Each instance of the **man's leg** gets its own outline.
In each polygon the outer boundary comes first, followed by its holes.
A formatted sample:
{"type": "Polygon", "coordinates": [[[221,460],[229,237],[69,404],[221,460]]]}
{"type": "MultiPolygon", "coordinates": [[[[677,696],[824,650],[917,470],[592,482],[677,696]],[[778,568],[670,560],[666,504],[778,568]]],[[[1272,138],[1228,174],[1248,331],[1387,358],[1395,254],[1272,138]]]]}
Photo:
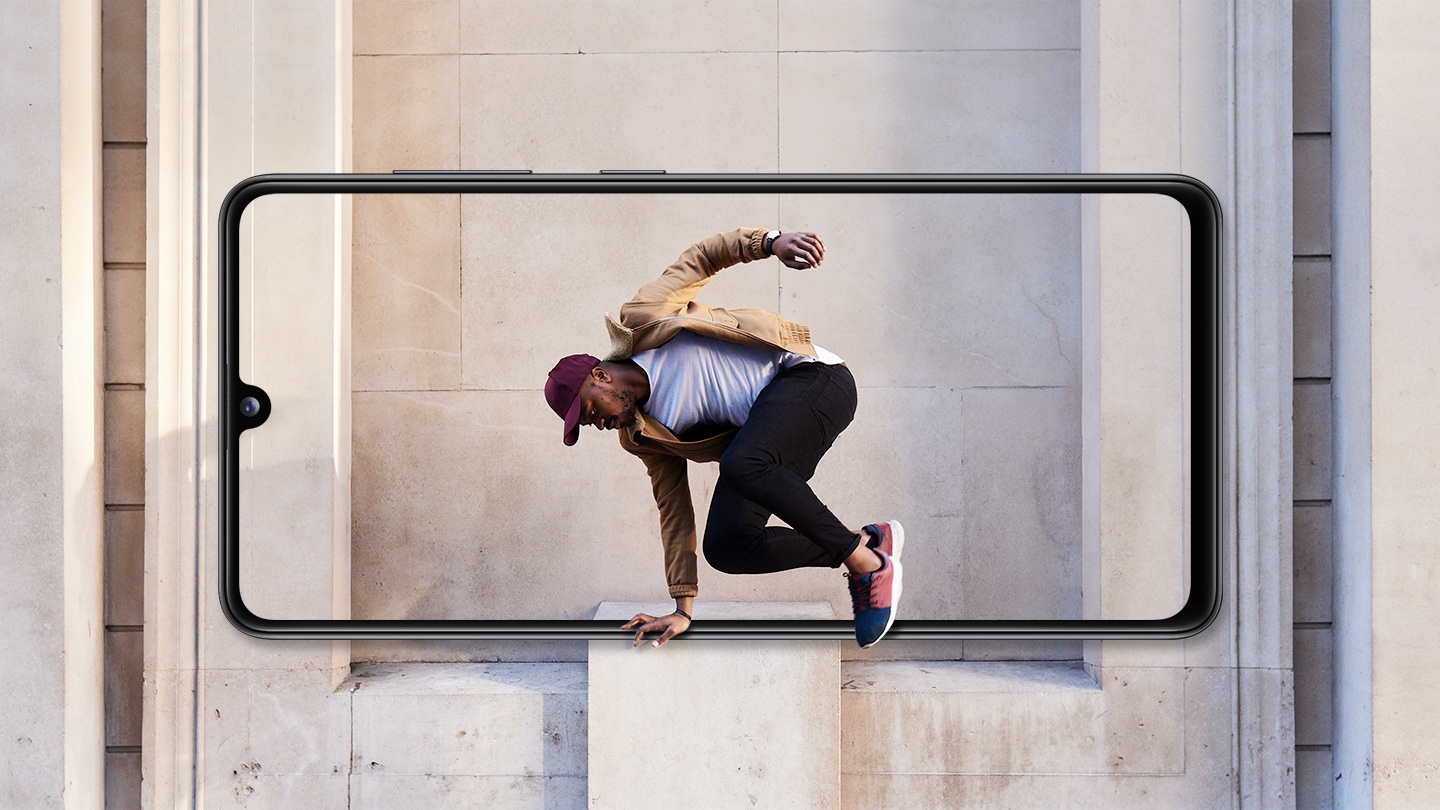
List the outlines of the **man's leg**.
{"type": "Polygon", "coordinates": [[[855,383],[847,367],[808,363],[782,372],[761,392],[746,421],[720,461],[720,479],[711,502],[704,541],[704,554],[712,566],[727,573],[766,573],[802,567],[836,567],[857,553],[861,537],[841,523],[817,497],[807,483],[821,458],[853,418],[856,404],[855,383]],[[771,514],[778,516],[793,528],[765,526],[771,514]]]}

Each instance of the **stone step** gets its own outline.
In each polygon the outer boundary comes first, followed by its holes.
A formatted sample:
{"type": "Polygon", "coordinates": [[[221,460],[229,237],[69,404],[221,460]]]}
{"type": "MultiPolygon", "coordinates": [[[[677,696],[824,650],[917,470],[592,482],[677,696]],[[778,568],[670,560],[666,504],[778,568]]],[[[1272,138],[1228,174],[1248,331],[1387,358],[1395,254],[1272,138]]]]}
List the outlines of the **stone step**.
{"type": "Polygon", "coordinates": [[[438,664],[357,664],[341,690],[352,690],[352,743],[351,808],[423,807],[428,808],[494,807],[548,809],[585,807],[588,741],[586,665],[582,663],[438,664]]]}
{"type": "Polygon", "coordinates": [[[842,667],[841,698],[844,726],[842,757],[848,774],[1044,774],[1099,775],[1180,774],[1184,768],[1184,671],[1174,668],[1131,668],[1106,670],[1103,690],[1078,662],[852,661],[842,667]]]}

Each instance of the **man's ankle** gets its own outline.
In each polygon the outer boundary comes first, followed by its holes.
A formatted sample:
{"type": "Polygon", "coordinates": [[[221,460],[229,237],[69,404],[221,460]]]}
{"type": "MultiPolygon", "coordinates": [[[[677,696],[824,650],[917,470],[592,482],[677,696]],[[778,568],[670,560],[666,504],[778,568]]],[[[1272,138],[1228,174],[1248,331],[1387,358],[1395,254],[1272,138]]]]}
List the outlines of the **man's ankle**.
{"type": "Polygon", "coordinates": [[[864,531],[858,533],[862,539],[861,543],[845,562],[846,566],[852,575],[862,575],[881,570],[884,566],[884,561],[879,552],[866,545],[865,541],[870,536],[864,531]]]}

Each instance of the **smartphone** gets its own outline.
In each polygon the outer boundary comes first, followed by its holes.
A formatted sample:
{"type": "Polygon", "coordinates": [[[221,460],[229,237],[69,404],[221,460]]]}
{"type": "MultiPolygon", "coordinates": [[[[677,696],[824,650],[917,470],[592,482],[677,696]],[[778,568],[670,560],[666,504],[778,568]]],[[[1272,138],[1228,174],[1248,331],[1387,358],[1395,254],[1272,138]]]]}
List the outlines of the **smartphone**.
{"type": "MultiPolygon", "coordinates": [[[[1206,628],[1220,609],[1221,208],[1205,184],[1184,175],[597,175],[446,171],[366,175],[263,175],[236,184],[222,205],[220,221],[220,602],[239,630],[263,638],[606,638],[632,635],[594,617],[604,603],[666,601],[667,581],[657,510],[645,466],[609,433],[586,428],[570,447],[543,394],[548,372],[563,355],[612,351],[605,321],[695,242],[744,226],[817,234],[826,246],[822,265],[797,271],[763,256],[718,269],[693,296],[714,308],[767,311],[809,327],[812,342],[844,360],[856,380],[856,412],[807,481],[838,518],[856,526],[896,517],[906,526],[904,601],[888,638],[1182,638],[1206,628]],[[349,223],[348,241],[303,225],[317,216],[349,223]]],[[[720,573],[697,548],[700,601],[828,604],[815,618],[697,619],[686,635],[719,638],[850,638],[849,599],[837,568],[809,567],[757,575],[720,573]]],[[[702,548],[717,465],[686,463],[697,541],[702,548]]]]}

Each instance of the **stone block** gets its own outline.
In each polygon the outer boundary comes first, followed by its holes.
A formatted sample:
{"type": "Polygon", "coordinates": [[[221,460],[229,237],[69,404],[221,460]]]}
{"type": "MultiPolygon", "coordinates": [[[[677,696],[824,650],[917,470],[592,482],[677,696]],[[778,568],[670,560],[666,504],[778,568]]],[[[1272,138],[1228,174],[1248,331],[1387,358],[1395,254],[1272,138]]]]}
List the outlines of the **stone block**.
{"type": "MultiPolygon", "coordinates": [[[[1294,749],[1296,738],[1296,692],[1295,673],[1283,666],[1253,666],[1231,671],[1237,675],[1238,705],[1251,707],[1239,715],[1236,748],[1243,752],[1236,790],[1243,802],[1271,803],[1285,808],[1294,805],[1294,749]]],[[[1221,719],[1212,715],[1209,719],[1212,723],[1221,719]]]]}
{"type": "MultiPolygon", "coordinates": [[[[839,779],[840,746],[839,641],[723,641],[689,640],[681,638],[657,649],[645,644],[633,649],[629,640],[590,641],[588,806],[636,808],[700,806],[721,796],[760,806],[823,808],[840,806],[839,779]]],[[[752,603],[744,617],[763,620],[775,613],[767,603],[752,603]]],[[[629,607],[601,605],[596,618],[613,620],[630,612],[629,607]]]]}
{"type": "Polygon", "coordinates": [[[1308,810],[1330,810],[1333,806],[1333,791],[1334,780],[1331,749],[1327,748],[1321,749],[1297,750],[1295,754],[1296,760],[1296,807],[1308,810]]]}
{"type": "MultiPolygon", "coordinates": [[[[1199,667],[1226,668],[1233,666],[1239,652],[1233,645],[1232,631],[1234,620],[1231,616],[1235,609],[1236,599],[1227,595],[1222,595],[1220,610],[1212,624],[1200,633],[1178,642],[1183,651],[1182,661],[1185,667],[1199,667]]],[[[1222,577],[1222,588],[1228,588],[1227,580],[1222,577]]],[[[1286,632],[1284,628],[1278,628],[1278,633],[1286,632]]],[[[1276,631],[1267,631],[1268,635],[1273,636],[1276,631]]]]}
{"type": "Polygon", "coordinates": [[[1086,452],[1094,451],[1091,479],[1084,484],[1097,511],[1087,514],[1087,593],[1087,615],[1093,618],[1160,618],[1173,614],[1187,590],[1183,555],[1154,553],[1163,538],[1187,538],[1189,456],[1186,374],[1174,360],[1189,352],[1185,310],[1187,276],[1178,249],[1184,238],[1184,212],[1172,199],[1151,195],[1136,197],[1114,195],[1100,198],[1096,206],[1101,231],[1098,261],[1086,283],[1098,299],[1098,317],[1085,328],[1088,342],[1084,396],[1090,398],[1086,452]],[[1167,594],[1171,602],[1158,601],[1154,594],[1167,594]]]}
{"type": "MultiPolygon", "coordinates": [[[[755,620],[778,621],[831,621],[837,618],[832,606],[824,602],[793,601],[787,602],[777,601],[761,602],[696,600],[692,614],[696,621],[736,621],[755,620]]],[[[645,601],[625,602],[607,601],[598,605],[593,619],[598,622],[612,622],[623,624],[639,613],[662,615],[674,611],[674,601],[645,601]]]]}
{"type": "Polygon", "coordinates": [[[105,502],[109,504],[143,504],[145,499],[144,481],[145,469],[145,392],[141,390],[108,390],[104,392],[105,502]]]}
{"type": "Polygon", "coordinates": [[[1328,382],[1321,384],[1295,384],[1293,399],[1294,441],[1294,499],[1299,500],[1326,500],[1332,496],[1332,387],[1328,382]]]}
{"type": "Polygon", "coordinates": [[[1294,264],[1293,297],[1294,307],[1294,377],[1330,377],[1332,372],[1331,309],[1331,261],[1326,260],[1297,260],[1294,264]]]}
{"type": "Polygon", "coordinates": [[[1077,384],[1080,358],[1080,205],[1076,195],[793,195],[780,198],[781,228],[816,231],[826,242],[826,261],[818,270],[781,270],[780,314],[812,327],[813,339],[848,360],[862,386],[1063,386],[1077,384]]]}
{"type": "MultiPolygon", "coordinates": [[[[1223,200],[1233,199],[1232,184],[1235,145],[1228,138],[1218,137],[1213,122],[1227,119],[1235,105],[1235,94],[1230,85],[1236,57],[1232,45],[1235,31],[1230,9],[1223,4],[1181,2],[1170,7],[1178,6],[1178,30],[1169,36],[1154,37],[1151,41],[1174,54],[1180,54],[1176,87],[1183,89],[1175,100],[1174,113],[1182,123],[1178,130],[1179,151],[1168,167],[1203,180],[1223,200]]],[[[1125,138],[1124,128],[1119,128],[1115,134],[1125,138]]],[[[1117,16],[1123,17],[1131,12],[1124,8],[1117,16]]],[[[1125,77],[1122,69],[1115,78],[1125,77]]],[[[1102,66],[1097,72],[1110,72],[1102,66]]]]}
{"type": "Polygon", "coordinates": [[[1332,226],[1331,137],[1326,135],[1295,137],[1293,151],[1294,195],[1294,241],[1293,252],[1297,255],[1329,255],[1332,251],[1332,226]]]}
{"type": "Polygon", "coordinates": [[[540,641],[522,640],[448,640],[424,639],[420,640],[358,640],[351,643],[351,659],[354,664],[367,663],[397,663],[420,662],[449,663],[479,663],[492,662],[525,663],[585,662],[587,658],[587,642],[583,640],[540,641]]]}
{"type": "Polygon", "coordinates": [[[261,807],[290,808],[314,808],[318,810],[347,810],[354,806],[349,799],[349,777],[342,772],[323,774],[264,773],[258,770],[247,770],[243,767],[217,790],[208,783],[206,792],[207,806],[244,808],[261,807]]]}
{"type": "Polygon", "coordinates": [[[850,662],[844,666],[841,691],[843,720],[842,759],[845,774],[1178,774],[1184,771],[1185,724],[1183,674],[1179,669],[1117,668],[1106,672],[1099,686],[1078,663],[1060,662],[850,662]]]}
{"type": "MultiPolygon", "coordinates": [[[[779,62],[779,170],[786,172],[1074,172],[1080,170],[1079,52],[1065,51],[999,51],[780,53],[779,62]]],[[[881,14],[904,13],[886,6],[881,14]]]]}
{"type": "MultiPolygon", "coordinates": [[[[1099,678],[1110,668],[1129,668],[1152,667],[1156,668],[1183,667],[1190,663],[1187,657],[1185,641],[1176,640],[1105,640],[1101,641],[1085,641],[1085,661],[1095,677],[1099,678]]],[[[1223,634],[1225,630],[1222,624],[1218,632],[1223,634]]]]}
{"type": "MultiPolygon", "coordinates": [[[[204,724],[203,778],[207,787],[220,793],[241,796],[259,792],[261,781],[289,775],[338,778],[341,795],[350,766],[351,704],[349,692],[333,692],[330,672],[318,669],[210,669],[202,673],[204,724]]],[[[324,806],[270,803],[254,800],[268,806],[324,806]]],[[[291,790],[279,783],[271,790],[291,790]]]]}
{"type": "MultiPolygon", "coordinates": [[[[216,609],[206,614],[204,629],[207,635],[203,653],[203,665],[206,670],[219,672],[233,670],[280,671],[291,669],[329,673],[328,677],[334,675],[336,668],[343,668],[349,660],[348,642],[293,640],[278,644],[271,640],[254,638],[235,629],[218,608],[218,603],[216,609]]],[[[212,574],[207,580],[205,593],[218,593],[218,586],[212,574]]]]}
{"type": "Polygon", "coordinates": [[[353,139],[353,164],[355,172],[387,172],[397,169],[460,169],[459,57],[454,55],[398,55],[394,56],[356,56],[353,65],[353,119],[367,124],[355,128],[353,139]]]}
{"type": "Polygon", "coordinates": [[[245,211],[254,233],[247,272],[241,272],[240,378],[267,390],[274,408],[264,427],[244,433],[239,442],[240,589],[248,606],[261,617],[276,619],[328,619],[344,613],[334,571],[343,566],[349,478],[341,435],[346,432],[349,400],[348,369],[337,368],[337,357],[346,357],[349,334],[342,333],[348,289],[338,268],[342,261],[336,199],[318,195],[277,195],[260,198],[245,211]],[[288,302],[304,302],[301,318],[288,302]]]}
{"type": "Polygon", "coordinates": [[[853,0],[779,0],[779,34],[781,51],[849,51],[1066,50],[1079,51],[1080,5],[1070,0],[967,0],[947,2],[925,1],[896,4],[876,4],[853,0]]]}
{"type": "Polygon", "coordinates": [[[1293,0],[1293,125],[1295,133],[1317,133],[1330,131],[1331,93],[1331,73],[1330,54],[1331,0],[1293,0]]]}
{"type": "Polygon", "coordinates": [[[771,172],[776,170],[776,61],[773,53],[586,54],[490,56],[461,56],[460,83],[461,166],[468,169],[529,169],[546,172],[593,172],[604,169],[663,169],[672,172],[771,172]]]}
{"type": "Polygon", "coordinates": [[[144,142],[146,138],[146,9],[145,3],[123,0],[103,0],[101,7],[101,74],[102,140],[109,142],[144,142]]]}
{"type": "Polygon", "coordinates": [[[144,621],[143,598],[144,576],[144,512],[140,510],[107,511],[105,517],[105,599],[104,620],[107,625],[141,625],[144,621]]]}
{"type": "Polygon", "coordinates": [[[1298,506],[1294,508],[1293,534],[1294,572],[1294,620],[1298,622],[1329,622],[1333,620],[1332,507],[1328,504],[1315,506],[1298,506]]]}
{"type": "Polygon", "coordinates": [[[574,54],[676,52],[773,52],[776,46],[775,0],[728,0],[716,3],[677,3],[654,0],[631,2],[624,0],[461,0],[460,35],[463,54],[574,54]]]}
{"type": "Polygon", "coordinates": [[[139,746],[142,742],[143,634],[136,631],[105,631],[105,745],[110,746],[139,746]]]}
{"type": "MultiPolygon", "coordinates": [[[[553,421],[539,393],[554,362],[571,353],[587,352],[604,358],[610,349],[603,314],[619,315],[621,307],[696,241],[740,227],[771,227],[778,220],[774,195],[677,195],[655,196],[467,195],[462,201],[462,224],[464,386],[468,388],[537,390],[537,400],[553,421]]],[[[779,261],[767,259],[730,267],[716,274],[697,297],[710,306],[777,308],[779,261]]]]}
{"type": "Polygon", "coordinates": [[[146,190],[145,151],[143,147],[108,145],[102,151],[102,212],[103,258],[104,262],[142,263],[146,261],[146,190]]]}
{"type": "Polygon", "coordinates": [[[353,772],[358,776],[415,776],[524,777],[585,776],[587,749],[586,702],[586,671],[583,664],[374,664],[357,667],[347,682],[353,701],[353,772]]]}
{"type": "Polygon", "coordinates": [[[1333,706],[1333,632],[1331,628],[1296,628],[1294,632],[1295,714],[1295,744],[1300,745],[1330,745],[1333,741],[1332,728],[1333,706]]]}
{"type": "Polygon", "coordinates": [[[1078,640],[1052,640],[1030,639],[1013,640],[1001,639],[972,639],[964,642],[964,659],[970,661],[1079,661],[1083,656],[1083,642],[1078,640]]]}
{"type": "Polygon", "coordinates": [[[615,437],[588,430],[573,448],[561,444],[562,423],[546,406],[538,387],[543,370],[535,389],[518,391],[355,393],[352,471],[352,614],[354,618],[481,619],[583,619],[609,592],[639,598],[666,594],[658,518],[644,465],[619,448],[615,437]]]}
{"type": "Polygon", "coordinates": [[[502,807],[508,810],[579,810],[586,806],[587,791],[585,776],[494,776],[366,773],[362,771],[351,777],[350,810],[388,810],[392,808],[412,807],[439,810],[467,810],[478,807],[502,807]]]}
{"type": "Polygon", "coordinates": [[[342,109],[339,98],[347,98],[353,54],[351,5],[325,9],[305,3],[254,2],[249,15],[255,39],[253,55],[249,58],[252,93],[250,108],[251,173],[334,171],[350,171],[347,143],[352,121],[351,109],[342,109]]]}
{"type": "Polygon", "coordinates": [[[105,790],[104,805],[107,810],[141,810],[142,764],[142,754],[138,752],[117,753],[107,752],[105,756],[105,790]]]}
{"type": "Polygon", "coordinates": [[[353,46],[355,55],[440,54],[454,54],[460,51],[460,0],[353,0],[353,46]]]}
{"type": "Polygon", "coordinates": [[[104,350],[106,383],[141,384],[145,383],[145,334],[146,326],[145,271],[137,269],[106,269],[104,273],[104,350]]]}
{"type": "MultiPolygon", "coordinates": [[[[841,661],[938,661],[960,660],[965,658],[969,643],[961,640],[901,639],[888,636],[883,642],[869,649],[862,649],[856,644],[841,644],[841,661]]],[[[903,619],[909,603],[908,596],[902,604],[899,617],[903,619]]],[[[851,614],[848,608],[840,616],[850,618],[851,614]]],[[[1012,656],[1000,656],[1008,659],[1012,656]]]]}
{"type": "MultiPolygon", "coordinates": [[[[1111,808],[1116,807],[1220,807],[1232,802],[1236,784],[1228,756],[1214,756],[1213,751],[1228,751],[1232,732],[1229,716],[1233,673],[1224,669],[1200,669],[1187,672],[1183,689],[1173,696],[1184,700],[1184,734],[1172,728],[1172,735],[1184,738],[1184,773],[1058,773],[1044,766],[1036,773],[1009,772],[965,773],[897,773],[845,771],[842,776],[843,807],[858,810],[879,808],[939,810],[958,807],[1012,808],[1017,807],[1111,808]]],[[[1015,733],[988,735],[997,745],[1016,741],[1015,733]]],[[[1037,737],[1027,729],[1022,739],[1033,740],[1037,737]]],[[[1098,740],[1091,747],[1101,750],[1106,746],[1098,740]]],[[[848,716],[845,735],[851,736],[848,716]]]]}
{"type": "Polygon", "coordinates": [[[355,390],[390,389],[457,389],[461,383],[461,346],[460,197],[456,195],[357,195],[354,201],[352,296],[352,384],[355,390]]]}
{"type": "MultiPolygon", "coordinates": [[[[960,459],[962,529],[959,536],[963,569],[950,580],[963,582],[963,619],[1081,619],[1080,444],[1080,399],[1075,388],[986,388],[964,392],[964,427],[960,459]]],[[[1162,583],[1149,598],[1156,603],[1155,617],[1172,614],[1184,595],[1165,591],[1162,583]]],[[[1180,556],[1181,548],[1166,548],[1157,543],[1151,550],[1158,555],[1180,556]]]]}

